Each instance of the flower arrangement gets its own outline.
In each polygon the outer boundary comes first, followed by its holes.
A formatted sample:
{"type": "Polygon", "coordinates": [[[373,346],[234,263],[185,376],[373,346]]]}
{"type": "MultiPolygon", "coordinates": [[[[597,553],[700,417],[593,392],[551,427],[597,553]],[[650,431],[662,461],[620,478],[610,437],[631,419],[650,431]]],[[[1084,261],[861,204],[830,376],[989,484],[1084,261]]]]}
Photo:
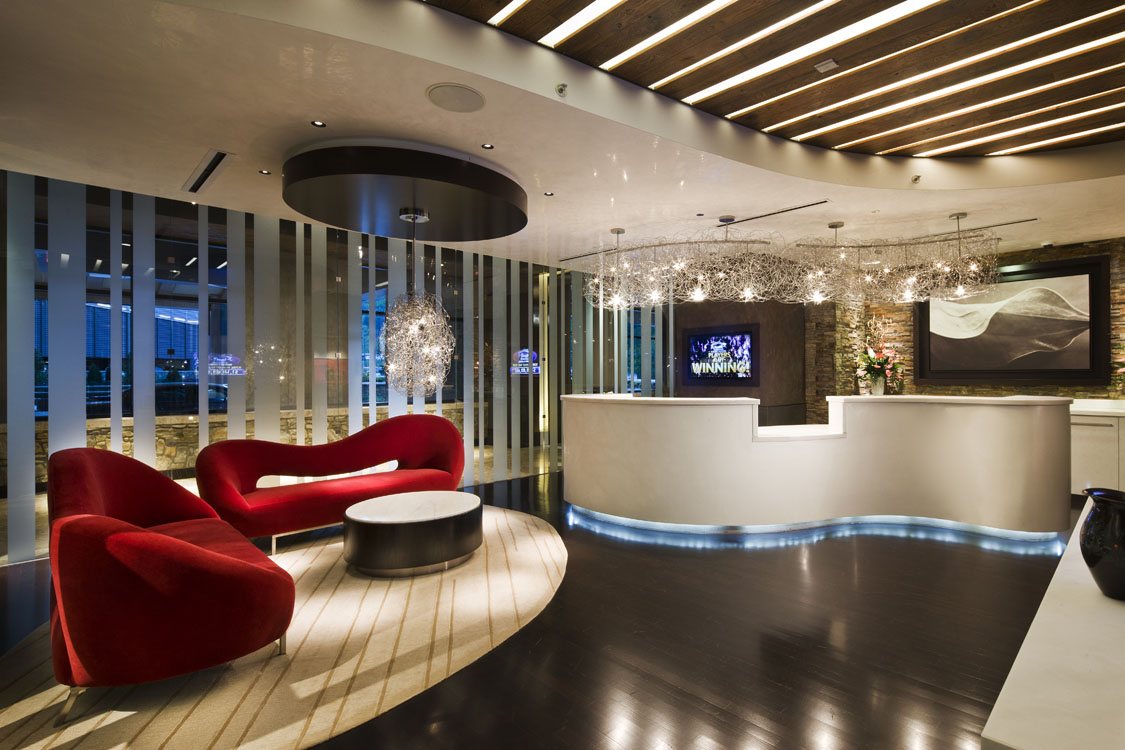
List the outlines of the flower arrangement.
{"type": "Polygon", "coordinates": [[[1111,363],[1111,389],[1115,390],[1119,392],[1125,391],[1125,360],[1116,360],[1111,363]]]}
{"type": "Polygon", "coordinates": [[[905,365],[898,361],[898,354],[894,345],[885,342],[885,325],[883,321],[874,317],[866,323],[866,333],[863,347],[856,360],[856,374],[858,379],[870,382],[873,393],[880,394],[884,383],[891,393],[900,392],[904,385],[903,370],[905,365]]]}

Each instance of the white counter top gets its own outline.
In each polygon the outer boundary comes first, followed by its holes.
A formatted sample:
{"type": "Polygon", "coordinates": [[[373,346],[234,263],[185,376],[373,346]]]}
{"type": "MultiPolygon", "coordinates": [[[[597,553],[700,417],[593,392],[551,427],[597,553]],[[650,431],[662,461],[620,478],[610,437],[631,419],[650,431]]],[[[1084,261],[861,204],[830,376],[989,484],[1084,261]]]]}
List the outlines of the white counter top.
{"type": "Polygon", "coordinates": [[[1125,671],[1125,651],[1121,637],[1125,627],[1125,603],[1103,596],[1082,559],[1078,538],[1082,522],[1093,502],[1088,501],[983,731],[982,750],[1059,750],[1065,748],[1119,748],[1125,741],[1125,715],[1122,711],[1121,679],[1125,671]]]}
{"type": "Polygon", "coordinates": [[[760,399],[741,397],[705,398],[665,397],[644,397],[627,394],[606,393],[608,394],[564,394],[561,398],[565,400],[599,403],[628,404],[675,407],[676,406],[756,406],[760,404],[760,399]]]}
{"type": "Polygon", "coordinates": [[[1119,399],[1074,399],[1070,411],[1072,415],[1093,416],[1125,417],[1125,400],[1119,399]]]}
{"type": "Polygon", "coordinates": [[[863,403],[927,403],[951,405],[958,404],[981,405],[1020,406],[1051,405],[1063,403],[1072,403],[1072,399],[1064,397],[1036,396],[1019,395],[999,397],[953,396],[927,395],[889,395],[879,396],[862,395],[858,396],[827,396],[826,400],[830,402],[863,403]]]}

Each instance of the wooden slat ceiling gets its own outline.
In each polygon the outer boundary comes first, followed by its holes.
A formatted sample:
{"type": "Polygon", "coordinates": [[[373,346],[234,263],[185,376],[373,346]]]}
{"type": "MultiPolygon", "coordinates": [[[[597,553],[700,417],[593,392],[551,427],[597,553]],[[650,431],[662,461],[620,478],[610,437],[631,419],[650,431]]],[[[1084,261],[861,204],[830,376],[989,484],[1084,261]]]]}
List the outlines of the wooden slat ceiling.
{"type": "Polygon", "coordinates": [[[560,53],[742,125],[809,144],[861,153],[953,157],[1059,149],[1125,139],[1125,2],[1121,0],[523,0],[427,0],[432,4],[538,43],[580,12],[589,14],[588,23],[552,45],[560,53]],[[663,33],[665,38],[625,59],[606,65],[633,47],[663,33]],[[827,60],[837,66],[821,72],[814,66],[827,60]]]}

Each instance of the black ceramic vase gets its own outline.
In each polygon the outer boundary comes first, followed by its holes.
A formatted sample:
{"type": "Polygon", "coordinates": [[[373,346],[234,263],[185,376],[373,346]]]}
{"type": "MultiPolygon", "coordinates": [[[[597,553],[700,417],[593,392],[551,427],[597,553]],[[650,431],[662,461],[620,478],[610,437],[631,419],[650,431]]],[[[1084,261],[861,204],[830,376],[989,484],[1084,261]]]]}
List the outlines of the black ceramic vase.
{"type": "Polygon", "coordinates": [[[1114,599],[1125,600],[1125,493],[1113,489],[1091,488],[1083,492],[1093,499],[1093,506],[1083,523],[1080,535],[1080,548],[1084,559],[1096,583],[1105,595],[1114,599]]]}

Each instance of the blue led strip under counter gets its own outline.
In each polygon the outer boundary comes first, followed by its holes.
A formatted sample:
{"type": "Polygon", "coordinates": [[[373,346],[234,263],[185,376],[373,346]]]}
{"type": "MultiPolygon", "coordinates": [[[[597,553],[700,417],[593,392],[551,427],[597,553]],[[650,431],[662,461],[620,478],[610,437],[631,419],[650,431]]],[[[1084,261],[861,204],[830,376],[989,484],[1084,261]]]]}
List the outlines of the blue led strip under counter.
{"type": "Polygon", "coordinates": [[[619,517],[568,504],[566,518],[568,526],[625,541],[699,549],[766,549],[814,543],[822,540],[858,536],[883,536],[975,545],[986,550],[1015,554],[1060,556],[1066,547],[1064,536],[1055,532],[1029,532],[1005,530],[933,518],[885,515],[846,517],[808,523],[747,526],[725,526],[659,523],[619,517]]]}

